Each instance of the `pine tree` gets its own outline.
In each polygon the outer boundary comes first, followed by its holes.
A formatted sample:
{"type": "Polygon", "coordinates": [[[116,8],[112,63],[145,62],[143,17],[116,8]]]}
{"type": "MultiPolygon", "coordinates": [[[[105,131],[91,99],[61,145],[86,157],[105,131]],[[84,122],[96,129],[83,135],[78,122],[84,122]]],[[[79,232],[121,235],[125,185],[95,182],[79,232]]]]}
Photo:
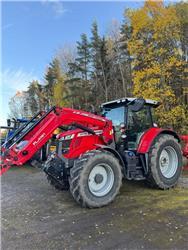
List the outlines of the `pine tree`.
{"type": "Polygon", "coordinates": [[[69,90],[69,96],[72,97],[73,103],[72,101],[72,106],[76,108],[82,108],[87,109],[88,107],[88,101],[90,98],[90,85],[89,81],[90,69],[90,45],[87,38],[86,34],[82,34],[81,37],[81,41],[77,41],[77,56],[75,60],[75,62],[69,64],[69,73],[68,71],[69,78],[67,82],[67,83],[69,90]]]}
{"type": "Polygon", "coordinates": [[[92,73],[91,77],[92,77],[94,98],[93,102],[98,106],[101,102],[110,100],[109,99],[110,83],[109,79],[110,75],[109,69],[110,69],[108,56],[107,47],[107,42],[105,38],[106,37],[101,38],[98,33],[98,27],[96,22],[94,22],[91,29],[92,33],[91,42],[91,57],[92,69],[92,73]]]}
{"type": "Polygon", "coordinates": [[[40,102],[38,94],[39,94],[38,87],[39,89],[39,85],[38,81],[35,81],[35,80],[31,82],[29,86],[27,91],[28,95],[27,100],[28,98],[27,105],[28,103],[28,108],[30,111],[31,115],[33,115],[39,111],[39,102],[40,102]]]}
{"type": "Polygon", "coordinates": [[[86,34],[82,34],[81,37],[81,41],[79,42],[78,40],[77,45],[77,53],[78,55],[76,59],[76,63],[79,71],[81,72],[81,78],[85,80],[87,83],[89,73],[90,71],[90,45],[87,38],[86,34]]]}
{"type": "Polygon", "coordinates": [[[44,77],[45,79],[46,84],[44,90],[46,97],[48,101],[48,107],[52,106],[53,104],[54,88],[58,81],[61,81],[62,74],[61,69],[60,63],[58,59],[56,58],[55,57],[49,65],[46,73],[44,77]]]}
{"type": "Polygon", "coordinates": [[[131,26],[126,23],[126,19],[125,17],[124,22],[121,27],[120,34],[120,38],[118,42],[117,48],[118,58],[118,63],[121,76],[122,80],[123,87],[123,91],[125,94],[125,96],[131,96],[132,94],[133,89],[132,78],[132,69],[131,64],[132,60],[131,55],[128,48],[128,42],[131,36],[132,28],[131,26]]]}
{"type": "MultiPolygon", "coordinates": [[[[92,24],[91,33],[92,31],[91,44],[92,60],[93,68],[97,76],[98,72],[99,69],[100,71],[101,66],[100,59],[100,53],[101,43],[101,39],[98,33],[98,26],[96,22],[95,22],[92,24]]],[[[99,76],[100,76],[100,72],[99,71],[99,76]]]]}

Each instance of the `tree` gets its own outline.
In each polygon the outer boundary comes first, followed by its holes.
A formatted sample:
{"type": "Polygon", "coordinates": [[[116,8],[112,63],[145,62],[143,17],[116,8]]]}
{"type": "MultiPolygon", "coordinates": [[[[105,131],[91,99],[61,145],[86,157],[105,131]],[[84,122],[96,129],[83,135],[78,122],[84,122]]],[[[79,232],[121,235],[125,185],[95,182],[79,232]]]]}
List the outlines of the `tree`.
{"type": "Polygon", "coordinates": [[[100,58],[100,51],[101,39],[98,33],[98,26],[96,22],[95,21],[92,25],[91,32],[92,32],[91,43],[91,57],[92,71],[91,75],[92,79],[93,103],[94,103],[95,101],[97,106],[99,103],[99,94],[101,95],[100,91],[98,94],[98,89],[100,89],[100,58]]]}
{"type": "Polygon", "coordinates": [[[88,40],[86,34],[82,34],[81,37],[81,41],[77,41],[77,57],[76,57],[74,62],[70,63],[69,62],[68,80],[66,81],[69,91],[69,98],[72,98],[72,106],[76,108],[81,108],[88,109],[88,101],[90,98],[90,84],[89,80],[90,68],[90,45],[88,40]]]}
{"type": "Polygon", "coordinates": [[[28,107],[27,102],[27,97],[28,95],[26,91],[19,91],[10,99],[9,103],[10,113],[10,117],[17,118],[22,117],[20,118],[28,117],[29,115],[28,107]]]}
{"type": "Polygon", "coordinates": [[[110,77],[110,73],[109,69],[110,63],[108,58],[107,47],[107,42],[105,38],[106,37],[100,37],[98,33],[98,26],[96,22],[94,22],[91,29],[92,33],[91,42],[91,54],[92,72],[91,76],[93,85],[93,95],[96,106],[98,106],[101,101],[107,101],[109,100],[110,80],[109,82],[110,77]]]}
{"type": "Polygon", "coordinates": [[[175,8],[177,17],[179,21],[180,27],[179,25],[180,31],[180,38],[182,55],[182,59],[188,62],[188,4],[185,2],[179,2],[174,6],[175,8]]]}
{"type": "Polygon", "coordinates": [[[126,23],[121,26],[119,24],[117,20],[113,20],[108,31],[107,43],[108,47],[108,55],[110,59],[110,63],[111,67],[110,71],[111,75],[111,82],[113,82],[113,87],[112,85],[110,89],[114,89],[113,93],[117,93],[112,97],[115,98],[116,96],[120,97],[131,96],[132,94],[132,86],[131,65],[131,59],[130,54],[127,48],[127,44],[130,32],[130,28],[126,23]]]}
{"type": "Polygon", "coordinates": [[[58,59],[56,58],[55,57],[49,65],[46,73],[44,79],[45,77],[46,84],[44,90],[48,101],[48,105],[49,107],[53,105],[53,101],[54,89],[55,84],[58,83],[59,79],[61,82],[62,73],[60,63],[58,59]]]}
{"type": "Polygon", "coordinates": [[[37,92],[38,86],[38,82],[36,81],[32,81],[29,86],[27,92],[28,96],[27,94],[27,105],[30,111],[33,115],[39,111],[39,107],[38,102],[39,104],[37,92]]]}
{"type": "Polygon", "coordinates": [[[67,106],[69,105],[69,101],[66,98],[66,92],[67,94],[65,84],[66,76],[64,75],[62,75],[58,80],[54,86],[53,91],[53,103],[55,106],[64,107],[62,106],[67,106]]]}
{"type": "Polygon", "coordinates": [[[79,42],[78,40],[77,45],[77,55],[78,55],[76,59],[75,59],[78,69],[79,70],[81,74],[81,78],[85,80],[87,83],[88,79],[88,76],[90,72],[90,45],[87,38],[87,35],[83,33],[81,36],[81,41],[79,42]]]}
{"type": "Polygon", "coordinates": [[[177,96],[176,88],[180,88],[185,68],[185,64],[181,59],[179,51],[180,32],[179,23],[174,6],[165,7],[161,1],[156,2],[152,1],[146,1],[143,7],[137,10],[129,10],[127,13],[132,31],[131,36],[128,42],[128,49],[133,58],[132,66],[133,70],[134,89],[133,91],[134,95],[159,100],[162,104],[156,113],[159,121],[163,126],[172,126],[176,129],[180,129],[181,130],[183,122],[185,119],[185,110],[177,96]]]}
{"type": "Polygon", "coordinates": [[[29,85],[27,92],[27,103],[28,109],[30,113],[31,117],[32,116],[36,113],[41,110],[45,110],[48,102],[46,97],[45,95],[44,86],[40,84],[37,80],[33,80],[29,85]]]}
{"type": "Polygon", "coordinates": [[[109,99],[109,91],[111,86],[110,75],[110,64],[108,56],[107,45],[107,43],[105,38],[104,36],[101,40],[100,49],[100,56],[99,60],[101,69],[101,78],[100,76],[101,84],[100,83],[99,87],[98,93],[100,93],[102,88],[104,93],[105,101],[108,101],[109,99]]]}
{"type": "Polygon", "coordinates": [[[55,59],[56,57],[60,63],[61,69],[64,74],[67,74],[69,71],[69,64],[74,63],[75,61],[75,59],[77,55],[76,47],[73,45],[69,45],[65,44],[64,46],[60,47],[57,51],[55,55],[55,59]]]}

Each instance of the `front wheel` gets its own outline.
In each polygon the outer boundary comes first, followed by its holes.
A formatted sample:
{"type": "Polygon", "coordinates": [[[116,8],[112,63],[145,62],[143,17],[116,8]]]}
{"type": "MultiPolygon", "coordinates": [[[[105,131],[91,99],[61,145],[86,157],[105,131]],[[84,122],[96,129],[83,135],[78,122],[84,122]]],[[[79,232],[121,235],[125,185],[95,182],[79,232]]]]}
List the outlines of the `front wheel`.
{"type": "Polygon", "coordinates": [[[182,168],[182,154],[180,146],[178,142],[173,136],[169,135],[160,135],[156,140],[152,146],[149,153],[149,173],[147,178],[147,182],[152,186],[155,186],[159,188],[164,189],[170,188],[176,185],[180,176],[182,168]]]}
{"type": "Polygon", "coordinates": [[[74,165],[70,171],[70,177],[69,181],[70,185],[70,191],[74,198],[81,206],[86,207],[93,208],[105,206],[113,201],[118,193],[121,185],[122,179],[121,167],[118,160],[110,153],[94,150],[83,155],[78,159],[76,160],[74,165]]]}

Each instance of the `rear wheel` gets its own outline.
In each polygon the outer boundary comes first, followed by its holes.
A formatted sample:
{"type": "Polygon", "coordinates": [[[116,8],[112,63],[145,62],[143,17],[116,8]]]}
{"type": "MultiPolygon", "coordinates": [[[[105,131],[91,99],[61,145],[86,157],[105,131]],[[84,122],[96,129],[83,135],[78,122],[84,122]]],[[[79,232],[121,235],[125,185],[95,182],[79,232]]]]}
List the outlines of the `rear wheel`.
{"type": "Polygon", "coordinates": [[[119,191],[121,185],[122,179],[121,167],[118,161],[111,153],[95,150],[84,154],[80,158],[76,160],[74,165],[70,171],[70,178],[69,180],[71,193],[76,201],[82,206],[92,208],[105,206],[114,200],[119,191]]]}
{"type": "Polygon", "coordinates": [[[175,186],[178,180],[181,173],[182,167],[182,154],[180,146],[178,142],[173,136],[169,135],[162,135],[157,138],[155,142],[151,148],[149,154],[149,174],[147,178],[147,182],[151,185],[149,186],[154,186],[162,189],[166,189],[175,186]]]}

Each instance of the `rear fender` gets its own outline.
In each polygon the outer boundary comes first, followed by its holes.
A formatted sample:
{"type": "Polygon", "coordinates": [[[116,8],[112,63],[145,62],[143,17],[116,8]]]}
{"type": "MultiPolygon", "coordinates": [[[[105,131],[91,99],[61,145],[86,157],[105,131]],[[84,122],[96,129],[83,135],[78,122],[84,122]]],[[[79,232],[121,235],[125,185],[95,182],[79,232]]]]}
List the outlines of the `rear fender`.
{"type": "Polygon", "coordinates": [[[171,130],[158,128],[153,127],[148,130],[142,135],[139,145],[137,149],[137,152],[141,154],[145,154],[149,152],[150,148],[154,141],[159,135],[163,134],[167,134],[172,135],[180,142],[180,138],[177,134],[177,133],[171,130]]]}

